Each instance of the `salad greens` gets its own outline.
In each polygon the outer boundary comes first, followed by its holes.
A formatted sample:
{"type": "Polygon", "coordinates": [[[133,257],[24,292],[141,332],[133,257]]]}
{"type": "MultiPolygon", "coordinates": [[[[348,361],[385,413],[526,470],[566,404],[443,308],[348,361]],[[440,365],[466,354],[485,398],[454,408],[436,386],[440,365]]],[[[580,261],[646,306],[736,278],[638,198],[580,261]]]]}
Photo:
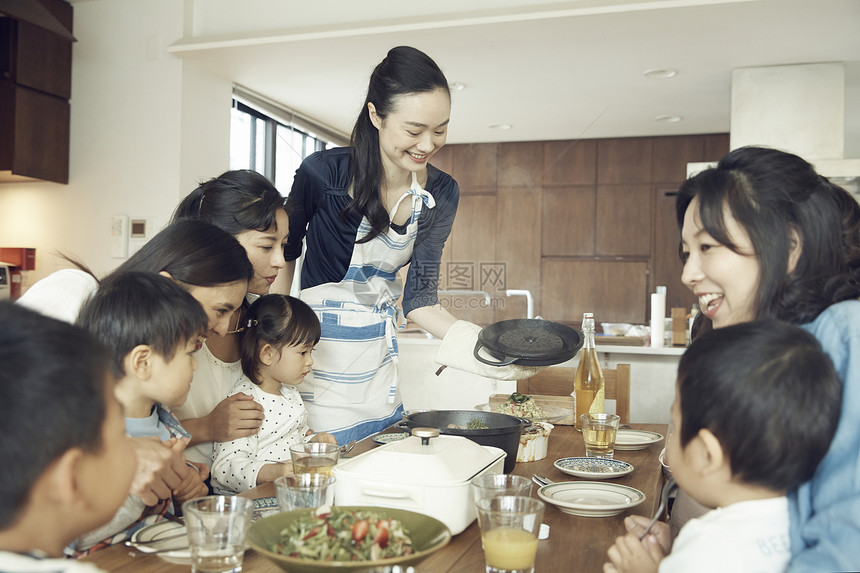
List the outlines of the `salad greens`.
{"type": "Polygon", "coordinates": [[[280,542],[272,545],[271,550],[292,557],[320,561],[362,561],[383,559],[408,555],[414,552],[411,539],[400,521],[384,517],[384,511],[354,510],[323,506],[316,513],[297,519],[280,532],[280,542]]]}

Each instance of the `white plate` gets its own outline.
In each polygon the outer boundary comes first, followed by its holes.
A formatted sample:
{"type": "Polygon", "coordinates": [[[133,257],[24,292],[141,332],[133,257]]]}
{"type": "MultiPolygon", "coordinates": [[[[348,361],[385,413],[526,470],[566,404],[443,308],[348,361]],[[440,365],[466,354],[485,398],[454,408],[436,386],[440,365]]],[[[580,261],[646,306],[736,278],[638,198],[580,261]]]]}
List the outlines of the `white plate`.
{"type": "Polygon", "coordinates": [[[388,432],[390,433],[381,432],[371,436],[372,441],[378,444],[385,444],[402,440],[410,436],[410,434],[406,432],[388,432]]]}
{"type": "Polygon", "coordinates": [[[587,517],[604,517],[613,516],[638,505],[645,501],[646,497],[644,493],[634,488],[622,485],[602,482],[584,481],[580,482],[559,482],[540,487],[537,495],[546,502],[555,505],[562,511],[570,514],[587,517]]]}
{"type": "Polygon", "coordinates": [[[652,444],[657,443],[663,440],[663,436],[659,433],[641,430],[627,429],[619,429],[617,432],[615,449],[625,451],[640,450],[652,444]]]}
{"type": "MultiPolygon", "coordinates": [[[[572,411],[571,410],[555,406],[545,405],[540,407],[544,412],[546,416],[538,417],[527,417],[523,416],[522,418],[537,422],[544,422],[553,423],[563,419],[571,415],[572,411]]],[[[488,403],[475,405],[475,410],[486,412],[498,412],[497,407],[499,406],[492,406],[488,403]]]]}
{"type": "Polygon", "coordinates": [[[142,528],[134,533],[130,540],[134,542],[143,542],[156,541],[160,539],[165,539],[164,543],[152,543],[147,546],[153,549],[169,549],[176,546],[177,550],[158,553],[159,557],[168,562],[176,564],[189,565],[191,563],[187,537],[171,538],[177,535],[184,534],[186,530],[185,525],[171,521],[160,521],[142,528]]]}
{"type": "Polygon", "coordinates": [[[554,462],[554,466],[564,473],[578,477],[587,478],[597,480],[609,479],[619,477],[630,473],[635,469],[632,465],[626,462],[618,460],[589,457],[571,457],[557,460],[554,462]]]}

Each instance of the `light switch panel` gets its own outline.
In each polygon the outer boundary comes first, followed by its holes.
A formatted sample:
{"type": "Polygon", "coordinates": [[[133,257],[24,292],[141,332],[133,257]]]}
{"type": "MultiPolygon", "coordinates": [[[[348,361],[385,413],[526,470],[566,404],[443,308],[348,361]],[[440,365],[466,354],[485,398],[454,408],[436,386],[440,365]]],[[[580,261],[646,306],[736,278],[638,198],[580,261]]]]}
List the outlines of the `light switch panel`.
{"type": "Polygon", "coordinates": [[[129,220],[128,215],[121,214],[111,216],[110,235],[110,253],[112,258],[126,258],[128,255],[128,236],[129,220]]]}

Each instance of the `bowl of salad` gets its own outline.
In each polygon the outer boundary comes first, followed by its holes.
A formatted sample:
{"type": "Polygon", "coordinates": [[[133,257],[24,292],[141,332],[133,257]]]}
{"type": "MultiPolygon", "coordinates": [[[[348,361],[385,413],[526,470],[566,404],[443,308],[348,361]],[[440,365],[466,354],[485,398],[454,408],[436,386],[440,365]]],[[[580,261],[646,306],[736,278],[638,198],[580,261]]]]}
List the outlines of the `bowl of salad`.
{"type": "Polygon", "coordinates": [[[401,509],[360,506],[324,506],[316,509],[303,509],[280,513],[262,519],[252,524],[247,537],[250,546],[286,571],[293,573],[318,573],[322,571],[334,570],[346,572],[397,565],[406,566],[418,563],[448,543],[452,534],[445,524],[433,517],[401,509]]]}

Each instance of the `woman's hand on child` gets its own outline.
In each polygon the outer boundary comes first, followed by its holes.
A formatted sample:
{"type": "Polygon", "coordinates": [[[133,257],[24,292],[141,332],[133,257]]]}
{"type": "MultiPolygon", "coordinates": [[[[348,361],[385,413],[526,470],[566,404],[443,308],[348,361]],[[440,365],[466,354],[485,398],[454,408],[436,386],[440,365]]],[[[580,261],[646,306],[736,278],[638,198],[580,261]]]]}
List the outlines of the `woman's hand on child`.
{"type": "Polygon", "coordinates": [[[316,434],[308,441],[313,442],[327,443],[329,444],[338,445],[336,439],[334,435],[326,432],[321,432],[316,434]]]}
{"type": "Polygon", "coordinates": [[[264,414],[262,406],[254,400],[252,396],[242,393],[237,393],[221,401],[207,417],[209,421],[210,431],[212,441],[221,442],[231,441],[256,434],[260,427],[264,418],[264,414]]]}
{"type": "MultiPolygon", "coordinates": [[[[659,543],[665,555],[670,553],[672,545],[671,531],[668,524],[661,521],[656,521],[650,530],[650,534],[654,535],[659,543]]],[[[631,515],[625,518],[624,523],[626,530],[633,534],[638,538],[643,534],[651,520],[645,516],[631,515]]]]}
{"type": "Polygon", "coordinates": [[[638,535],[632,534],[617,538],[615,543],[607,552],[610,562],[605,563],[603,569],[604,573],[657,573],[659,564],[665,556],[664,552],[656,536],[649,533],[643,540],[639,540],[638,535]]]}
{"type": "Polygon", "coordinates": [[[183,471],[181,484],[172,490],[174,504],[178,505],[189,499],[196,497],[208,495],[208,487],[204,481],[209,474],[209,467],[205,464],[195,464],[192,462],[187,462],[183,471]]]}
{"type": "Polygon", "coordinates": [[[130,489],[130,493],[138,497],[147,505],[155,505],[161,499],[166,499],[170,497],[172,489],[180,484],[186,467],[182,453],[185,448],[185,443],[174,438],[163,443],[155,437],[130,438],[137,460],[137,468],[130,489]]]}

